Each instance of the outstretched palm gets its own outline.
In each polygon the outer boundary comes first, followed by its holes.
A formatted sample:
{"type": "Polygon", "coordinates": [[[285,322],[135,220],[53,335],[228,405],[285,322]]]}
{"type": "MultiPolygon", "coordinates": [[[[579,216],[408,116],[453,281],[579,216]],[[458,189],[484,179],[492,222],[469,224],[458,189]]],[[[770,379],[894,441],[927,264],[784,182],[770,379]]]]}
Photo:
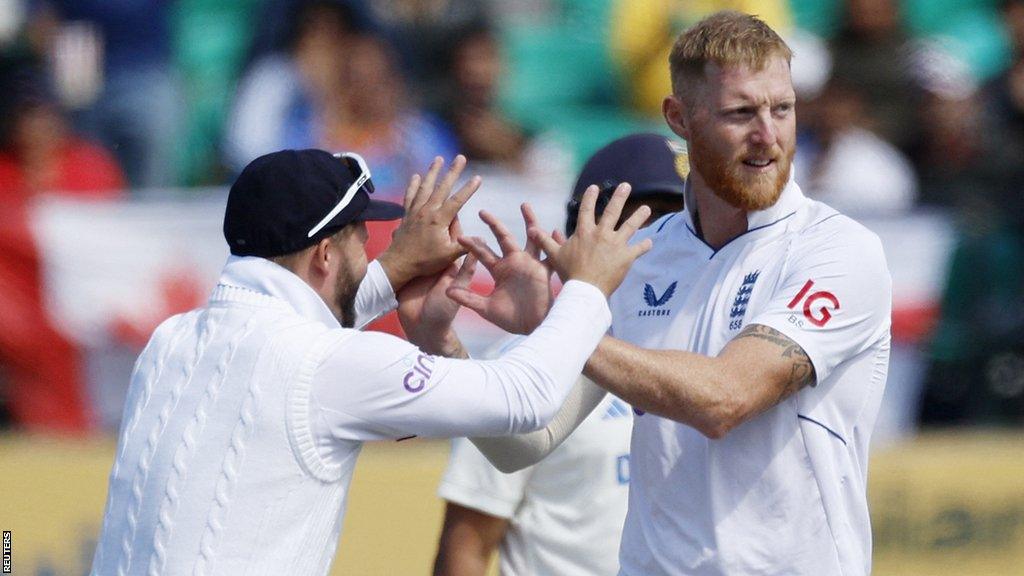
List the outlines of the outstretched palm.
{"type": "MultiPolygon", "coordinates": [[[[521,250],[510,232],[497,218],[483,210],[479,216],[489,226],[497,241],[502,252],[500,258],[480,237],[460,238],[460,242],[490,273],[494,280],[494,289],[488,296],[477,294],[465,287],[453,286],[446,291],[449,297],[460,304],[475,311],[488,321],[509,332],[520,334],[528,334],[536,328],[548,313],[553,299],[550,268],[539,260],[539,250],[532,241],[521,250]]],[[[524,204],[521,210],[527,227],[536,226],[536,219],[530,207],[524,204]]]]}

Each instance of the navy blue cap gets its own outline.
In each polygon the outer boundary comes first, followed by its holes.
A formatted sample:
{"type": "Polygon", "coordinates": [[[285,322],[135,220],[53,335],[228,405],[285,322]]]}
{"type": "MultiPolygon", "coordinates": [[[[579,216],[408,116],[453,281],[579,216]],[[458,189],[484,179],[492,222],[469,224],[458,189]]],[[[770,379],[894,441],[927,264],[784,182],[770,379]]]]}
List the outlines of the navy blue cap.
{"type": "Polygon", "coordinates": [[[270,257],[280,256],[306,248],[333,234],[351,222],[393,220],[403,216],[405,210],[399,204],[369,199],[373,189],[368,170],[359,156],[348,154],[338,156],[322,150],[281,150],[259,157],[246,166],[231,187],[222,228],[232,255],[270,257]]]}
{"type": "Polygon", "coordinates": [[[581,198],[587,187],[597,185],[600,189],[597,206],[598,215],[602,212],[615,188],[621,183],[628,182],[631,186],[631,199],[654,196],[682,196],[686,179],[690,170],[687,153],[684,146],[659,134],[653,133],[637,133],[617,139],[595,152],[585,164],[575,185],[568,206],[567,233],[571,234],[574,229],[581,198]]]}
{"type": "Polygon", "coordinates": [[[688,156],[683,146],[661,135],[653,133],[637,133],[620,138],[608,144],[593,154],[583,167],[573,191],[573,197],[580,197],[588,186],[596,184],[603,190],[612,190],[622,182],[630,182],[632,189],[631,198],[652,194],[682,194],[685,180],[689,172],[688,156]]]}

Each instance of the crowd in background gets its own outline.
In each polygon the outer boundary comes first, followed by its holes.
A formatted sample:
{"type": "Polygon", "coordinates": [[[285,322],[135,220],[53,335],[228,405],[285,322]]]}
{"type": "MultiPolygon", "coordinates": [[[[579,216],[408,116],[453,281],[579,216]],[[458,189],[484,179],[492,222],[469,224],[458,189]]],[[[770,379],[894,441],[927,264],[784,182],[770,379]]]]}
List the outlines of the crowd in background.
{"type": "MultiPolygon", "coordinates": [[[[927,341],[929,367],[920,416],[923,423],[1024,423],[1024,0],[118,0],[0,0],[0,287],[0,404],[38,401],[32,381],[65,381],[78,367],[43,312],[38,259],[24,214],[33,196],[46,192],[104,199],[127,198],[146,190],[225,185],[257,155],[288,147],[359,151],[371,166],[378,194],[396,200],[409,174],[423,170],[433,156],[463,153],[476,164],[534,179],[572,172],[590,151],[631,130],[665,130],[660,119],[660,99],[669,92],[667,54],[678,32],[714,10],[730,8],[756,13],[785,35],[794,49],[793,74],[799,102],[796,177],[806,193],[853,215],[898,217],[912,210],[945,210],[958,222],[959,238],[939,316],[927,341]],[[55,345],[37,347],[40,336],[55,345]]],[[[70,384],[59,393],[76,396],[70,384]]]]}

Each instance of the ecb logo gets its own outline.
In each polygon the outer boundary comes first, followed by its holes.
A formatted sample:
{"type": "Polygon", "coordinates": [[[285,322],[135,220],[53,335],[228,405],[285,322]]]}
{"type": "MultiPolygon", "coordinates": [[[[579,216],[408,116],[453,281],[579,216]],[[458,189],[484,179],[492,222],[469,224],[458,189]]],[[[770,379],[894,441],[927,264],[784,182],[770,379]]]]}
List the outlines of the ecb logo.
{"type": "Polygon", "coordinates": [[[405,374],[403,382],[404,387],[408,392],[413,393],[420,392],[428,383],[434,369],[434,365],[436,361],[434,357],[426,354],[420,354],[417,358],[412,368],[405,374]]]}
{"type": "MultiPolygon", "coordinates": [[[[802,313],[804,317],[815,326],[822,327],[826,325],[832,317],[832,311],[840,309],[840,304],[835,295],[827,291],[818,291],[808,294],[814,285],[814,280],[808,280],[794,298],[787,305],[787,309],[794,309],[803,301],[802,313]]],[[[794,315],[789,320],[794,323],[803,324],[794,315]]]]}
{"type": "Polygon", "coordinates": [[[759,270],[746,275],[734,299],[733,304],[730,310],[730,319],[729,330],[736,330],[741,327],[754,286],[759,276],[760,272],[759,270]]]}

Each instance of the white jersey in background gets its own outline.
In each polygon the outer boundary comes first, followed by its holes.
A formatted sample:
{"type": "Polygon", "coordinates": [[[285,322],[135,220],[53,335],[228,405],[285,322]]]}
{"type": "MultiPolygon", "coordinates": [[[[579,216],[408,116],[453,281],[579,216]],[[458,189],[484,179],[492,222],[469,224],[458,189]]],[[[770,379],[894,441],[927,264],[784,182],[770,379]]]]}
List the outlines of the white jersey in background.
{"type": "Polygon", "coordinates": [[[510,521],[500,544],[500,575],[505,576],[614,576],[618,571],[618,551],[623,521],[626,513],[629,473],[629,442],[632,412],[628,404],[608,394],[602,402],[559,447],[539,463],[511,474],[504,474],[497,470],[470,441],[464,438],[454,440],[449,464],[439,488],[439,496],[450,502],[510,521]]]}
{"type": "MultiPolygon", "coordinates": [[[[866,493],[869,439],[885,385],[888,361],[891,296],[890,279],[879,239],[860,225],[823,204],[806,199],[792,180],[772,208],[748,214],[749,230],[715,252],[698,237],[689,210],[670,215],[639,232],[635,241],[653,237],[654,248],[638,260],[611,300],[614,336],[644,348],[684,350],[714,356],[747,325],[760,324],[776,329],[799,345],[813,362],[817,382],[713,441],[690,426],[649,414],[636,416],[631,447],[631,487],[620,557],[623,575],[750,576],[785,576],[864,575],[871,571],[871,535],[866,493]]],[[[688,193],[686,206],[696,205],[688,193]]]]}

